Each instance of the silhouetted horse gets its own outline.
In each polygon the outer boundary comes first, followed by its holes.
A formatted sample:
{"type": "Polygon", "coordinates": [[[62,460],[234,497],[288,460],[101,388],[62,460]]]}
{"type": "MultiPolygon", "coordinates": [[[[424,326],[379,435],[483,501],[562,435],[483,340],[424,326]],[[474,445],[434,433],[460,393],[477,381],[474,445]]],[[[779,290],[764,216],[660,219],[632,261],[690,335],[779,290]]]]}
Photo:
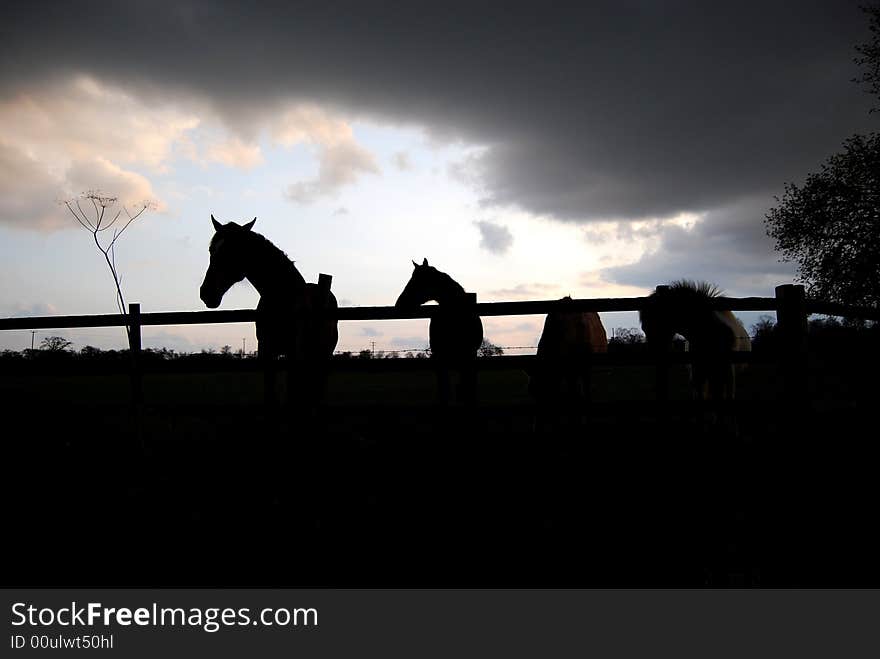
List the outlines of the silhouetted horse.
{"type": "Polygon", "coordinates": [[[438,313],[430,320],[429,331],[431,357],[436,366],[440,399],[446,404],[450,399],[449,368],[459,368],[461,373],[461,397],[473,403],[476,393],[476,378],[475,359],[483,337],[482,321],[478,315],[465,309],[469,299],[463,287],[446,274],[429,265],[426,258],[420,266],[413,261],[414,270],[410,279],[394,305],[401,308],[414,308],[432,299],[439,304],[438,313]]]}
{"type": "MultiPolygon", "coordinates": [[[[556,310],[547,315],[538,346],[535,365],[529,375],[529,391],[539,405],[535,428],[541,428],[546,425],[550,408],[555,407],[562,417],[569,412],[579,417],[584,404],[590,398],[590,366],[585,362],[591,354],[607,352],[608,341],[605,329],[597,313],[589,312],[556,310]]],[[[571,297],[567,296],[560,301],[570,301],[571,297]]]]}
{"type": "Polygon", "coordinates": [[[709,283],[680,280],[659,288],[650,296],[652,304],[640,312],[640,319],[648,344],[660,350],[670,349],[674,335],[679,334],[686,338],[694,358],[691,375],[694,398],[705,400],[733,399],[735,394],[735,374],[738,369],[730,361],[730,353],[737,351],[751,351],[750,337],[741,322],[728,310],[714,310],[710,302],[724,295],[717,287],[709,283]]]}
{"type": "Polygon", "coordinates": [[[200,290],[201,300],[210,308],[218,307],[225,292],[233,285],[247,278],[260,295],[256,325],[259,357],[264,365],[267,400],[274,395],[274,362],[278,356],[285,355],[296,364],[301,376],[294,382],[289,371],[288,384],[297,386],[298,391],[288,390],[289,398],[316,399],[322,395],[324,383],[324,364],[335,348],[338,338],[336,319],[316,319],[313,312],[323,308],[336,310],[337,302],[331,291],[322,292],[317,284],[307,283],[284,252],[252,229],[257,218],[243,225],[232,222],[221,224],[211,215],[215,232],[210,243],[210,263],[200,290]]]}

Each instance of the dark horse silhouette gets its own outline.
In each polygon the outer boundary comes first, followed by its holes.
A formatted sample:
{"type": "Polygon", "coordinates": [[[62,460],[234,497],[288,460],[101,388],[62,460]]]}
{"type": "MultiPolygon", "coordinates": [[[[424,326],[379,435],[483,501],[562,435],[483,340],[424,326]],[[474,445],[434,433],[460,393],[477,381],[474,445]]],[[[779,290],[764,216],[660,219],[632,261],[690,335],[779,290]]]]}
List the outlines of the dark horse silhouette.
{"type": "Polygon", "coordinates": [[[243,225],[232,222],[221,224],[211,215],[215,232],[210,243],[210,263],[200,290],[201,300],[210,308],[217,308],[227,290],[233,285],[247,278],[260,295],[256,325],[259,358],[264,362],[267,399],[273,400],[275,359],[283,354],[296,363],[302,377],[288,380],[289,385],[301,389],[295,392],[291,388],[288,395],[314,400],[323,393],[323,365],[334,350],[338,339],[337,320],[316,318],[314,312],[321,309],[337,309],[336,297],[328,290],[323,292],[317,284],[307,283],[284,252],[252,229],[257,218],[243,225]]]}
{"type": "Polygon", "coordinates": [[[711,400],[733,399],[735,395],[735,379],[738,368],[730,362],[730,353],[736,351],[751,351],[750,337],[741,322],[728,310],[712,309],[711,300],[722,297],[722,292],[712,283],[678,280],[666,286],[660,286],[650,297],[652,304],[640,311],[640,319],[648,344],[659,350],[670,350],[674,334],[680,334],[688,340],[690,352],[694,353],[691,381],[694,399],[711,400]]]}
{"type": "MultiPolygon", "coordinates": [[[[567,412],[579,415],[581,407],[590,398],[590,366],[584,362],[591,354],[607,352],[608,341],[605,329],[598,314],[594,312],[555,310],[547,315],[538,346],[535,365],[529,373],[529,391],[538,404],[538,414],[536,420],[536,428],[545,426],[550,419],[550,407],[557,407],[561,417],[567,412]]],[[[564,303],[572,300],[568,296],[559,300],[564,303]]]]}
{"type": "Polygon", "coordinates": [[[463,287],[446,274],[429,265],[426,258],[420,266],[413,260],[414,269],[410,279],[394,305],[400,308],[414,308],[432,300],[439,304],[438,312],[430,321],[429,334],[431,357],[435,364],[441,401],[447,404],[450,400],[449,368],[458,368],[461,373],[461,398],[472,403],[476,395],[476,376],[475,359],[483,338],[483,326],[478,314],[465,310],[470,298],[463,287]]]}

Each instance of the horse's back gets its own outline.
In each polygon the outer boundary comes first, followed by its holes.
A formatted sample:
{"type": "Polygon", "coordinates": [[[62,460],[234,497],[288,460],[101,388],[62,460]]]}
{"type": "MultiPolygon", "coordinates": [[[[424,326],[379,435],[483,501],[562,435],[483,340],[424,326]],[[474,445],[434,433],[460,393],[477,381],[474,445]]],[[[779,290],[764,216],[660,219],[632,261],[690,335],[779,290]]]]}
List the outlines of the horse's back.
{"type": "Polygon", "coordinates": [[[537,353],[538,357],[556,357],[563,358],[576,357],[593,353],[606,353],[608,344],[605,329],[597,313],[593,312],[574,312],[554,311],[547,315],[541,337],[539,341],[537,353]]]}
{"type": "Polygon", "coordinates": [[[751,340],[749,334],[740,320],[729,310],[715,312],[718,320],[729,333],[729,349],[735,351],[751,351],[751,340]]]}
{"type": "Polygon", "coordinates": [[[583,396],[589,386],[584,378],[588,378],[588,371],[581,369],[564,375],[559,369],[562,361],[583,359],[592,354],[607,352],[607,336],[603,325],[597,313],[593,312],[567,311],[553,311],[547,315],[537,350],[537,366],[529,371],[529,392],[540,401],[562,395],[565,381],[568,381],[568,395],[583,396]]]}
{"type": "Polygon", "coordinates": [[[323,308],[334,310],[338,308],[337,300],[332,292],[328,290],[326,300],[322,300],[322,293],[317,284],[307,283],[305,296],[299,295],[289,299],[268,299],[263,295],[256,308],[259,313],[256,325],[257,340],[261,348],[272,354],[286,354],[291,357],[291,346],[295,346],[299,335],[304,338],[304,346],[308,356],[329,357],[334,351],[338,341],[338,322],[335,318],[323,319],[315,319],[313,313],[323,308]]]}
{"type": "Polygon", "coordinates": [[[727,311],[726,313],[730,319],[727,321],[733,323],[735,338],[735,343],[734,350],[739,351],[751,351],[751,338],[741,321],[731,312],[727,311]]]}
{"type": "Polygon", "coordinates": [[[703,353],[692,365],[690,370],[696,396],[704,400],[722,399],[735,399],[736,379],[737,374],[746,368],[746,364],[730,362],[730,352],[751,352],[751,340],[746,329],[731,310],[714,311],[715,322],[714,329],[704,337],[696,337],[692,343],[697,346],[697,352],[703,353]]]}

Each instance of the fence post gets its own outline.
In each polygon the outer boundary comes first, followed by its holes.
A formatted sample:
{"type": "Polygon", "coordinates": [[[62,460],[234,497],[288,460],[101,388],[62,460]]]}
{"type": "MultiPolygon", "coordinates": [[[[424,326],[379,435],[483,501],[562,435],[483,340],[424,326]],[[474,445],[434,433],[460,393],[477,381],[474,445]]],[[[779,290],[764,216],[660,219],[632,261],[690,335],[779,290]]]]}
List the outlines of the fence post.
{"type": "MultiPolygon", "coordinates": [[[[655,345],[654,350],[656,360],[655,383],[655,394],[657,402],[667,402],[669,395],[669,383],[670,355],[671,345],[655,345]]],[[[657,295],[661,295],[669,291],[669,286],[665,285],[658,285],[655,290],[657,295]]],[[[657,303],[656,298],[652,302],[657,303]]]]}
{"type": "Polygon", "coordinates": [[[140,316],[141,312],[139,303],[130,303],[128,312],[129,332],[129,346],[131,358],[131,380],[132,402],[135,405],[139,405],[142,401],[141,352],[141,320],[140,316]]]}
{"type": "Polygon", "coordinates": [[[323,312],[326,307],[332,283],[332,276],[324,273],[319,273],[318,284],[320,295],[320,307],[323,312]]]}
{"type": "Polygon", "coordinates": [[[802,285],[785,284],[776,287],[777,313],[779,344],[779,363],[785,390],[785,396],[792,401],[803,399],[808,392],[806,361],[807,337],[807,317],[805,293],[802,285]]]}
{"type": "MultiPolygon", "coordinates": [[[[322,330],[328,323],[328,319],[323,316],[327,310],[333,277],[329,274],[319,273],[318,284],[319,293],[318,310],[320,315],[317,322],[321,325],[321,329],[316,332],[316,336],[323,336],[322,330]]],[[[322,354],[317,358],[318,362],[314,374],[314,394],[317,405],[323,405],[326,395],[328,372],[328,358],[322,354]]],[[[331,322],[339,324],[337,320],[333,319],[331,322]]]]}
{"type": "MultiPolygon", "coordinates": [[[[477,379],[478,379],[476,358],[479,353],[477,353],[472,360],[464,364],[460,373],[461,383],[460,388],[462,395],[462,401],[468,409],[476,405],[477,399],[477,379]]],[[[462,312],[465,318],[469,319],[477,315],[476,309],[477,301],[477,294],[472,292],[465,293],[464,305],[462,312]]]]}

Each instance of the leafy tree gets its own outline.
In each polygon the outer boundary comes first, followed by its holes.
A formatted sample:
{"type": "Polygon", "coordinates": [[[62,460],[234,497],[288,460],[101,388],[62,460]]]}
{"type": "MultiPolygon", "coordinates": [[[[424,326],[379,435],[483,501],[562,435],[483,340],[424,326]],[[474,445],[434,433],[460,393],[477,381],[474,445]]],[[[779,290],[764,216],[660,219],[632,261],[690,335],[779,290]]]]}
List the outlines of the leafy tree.
{"type": "Polygon", "coordinates": [[[67,340],[63,337],[59,336],[49,336],[43,338],[40,345],[40,349],[52,353],[58,353],[65,352],[73,345],[71,341],[67,340]]]}
{"type": "MultiPolygon", "coordinates": [[[[865,84],[868,88],[866,92],[880,98],[880,6],[862,7],[863,11],[869,15],[869,28],[871,32],[871,39],[869,43],[857,46],[856,50],[860,56],[855,59],[856,63],[866,68],[861,77],[854,81],[865,84]]],[[[869,112],[877,112],[880,108],[874,106],[869,112]]]]}
{"type": "Polygon", "coordinates": [[[763,314],[751,328],[751,337],[753,342],[767,338],[775,331],[776,324],[774,319],[771,315],[763,314]]]}
{"type": "Polygon", "coordinates": [[[157,357],[163,360],[169,361],[178,358],[179,355],[172,349],[170,349],[163,347],[163,348],[156,350],[155,353],[157,357]]]}
{"type": "Polygon", "coordinates": [[[608,351],[616,353],[634,353],[643,352],[647,349],[646,338],[639,328],[613,328],[612,335],[608,340],[608,351]]]}
{"type": "Polygon", "coordinates": [[[14,350],[8,349],[4,349],[0,354],[0,360],[9,361],[18,361],[24,358],[26,352],[19,352],[14,350]]]}
{"type": "Polygon", "coordinates": [[[609,344],[624,345],[632,345],[645,343],[645,335],[637,328],[614,328],[609,344]]]}
{"type": "Polygon", "coordinates": [[[490,357],[503,355],[503,348],[492,343],[484,337],[478,350],[478,355],[481,357],[490,357]]]}
{"type": "Polygon", "coordinates": [[[762,315],[758,320],[751,328],[751,346],[753,351],[758,352],[775,350],[777,342],[777,327],[774,318],[769,315],[762,315]]]}
{"type": "Polygon", "coordinates": [[[844,142],[845,152],[834,155],[823,164],[819,173],[809,175],[802,187],[791,183],[785,185],[785,193],[779,204],[766,215],[766,229],[784,260],[798,263],[798,279],[806,285],[809,295],[841,303],[873,305],[880,303],[880,186],[880,134],[873,133],[867,136],[854,135],[844,142]]]}
{"type": "MultiPolygon", "coordinates": [[[[806,285],[809,295],[846,304],[880,305],[880,135],[872,133],[866,136],[854,135],[845,141],[843,151],[828,158],[817,173],[810,174],[802,186],[786,182],[782,199],[776,198],[778,205],[766,214],[765,227],[783,261],[794,262],[798,265],[797,279],[806,285]]],[[[864,9],[870,18],[871,42],[856,48],[860,56],[855,61],[866,70],[856,81],[869,85],[867,92],[880,97],[880,7],[864,9]]]]}

